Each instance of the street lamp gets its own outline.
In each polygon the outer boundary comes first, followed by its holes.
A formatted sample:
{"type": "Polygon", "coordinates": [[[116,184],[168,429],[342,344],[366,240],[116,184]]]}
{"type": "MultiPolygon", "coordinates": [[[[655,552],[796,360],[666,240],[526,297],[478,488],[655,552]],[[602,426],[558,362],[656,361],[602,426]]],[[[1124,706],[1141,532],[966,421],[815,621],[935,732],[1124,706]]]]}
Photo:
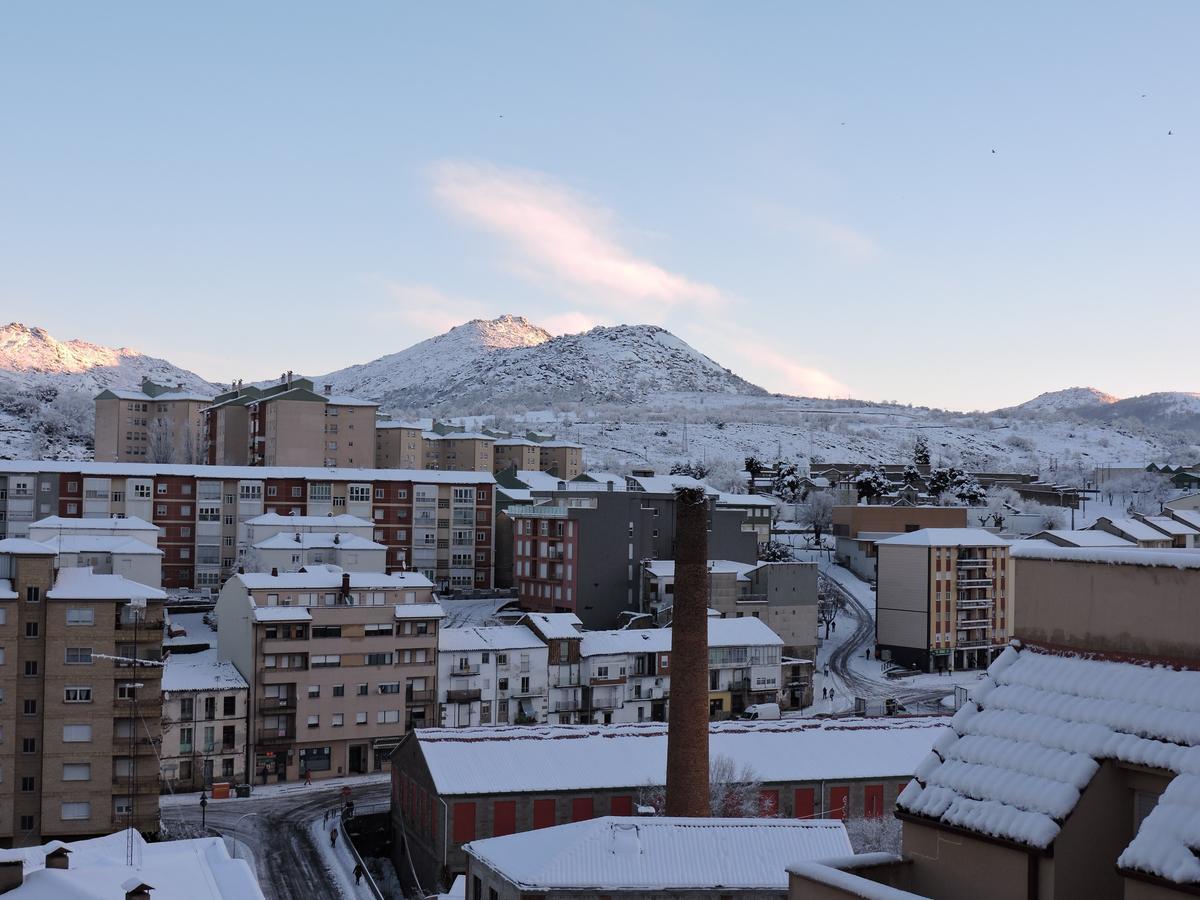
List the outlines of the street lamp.
{"type": "Polygon", "coordinates": [[[201,809],[202,819],[202,830],[206,829],[206,810],[208,803],[208,799],[205,792],[202,790],[201,799],[200,797],[199,804],[201,809]]]}

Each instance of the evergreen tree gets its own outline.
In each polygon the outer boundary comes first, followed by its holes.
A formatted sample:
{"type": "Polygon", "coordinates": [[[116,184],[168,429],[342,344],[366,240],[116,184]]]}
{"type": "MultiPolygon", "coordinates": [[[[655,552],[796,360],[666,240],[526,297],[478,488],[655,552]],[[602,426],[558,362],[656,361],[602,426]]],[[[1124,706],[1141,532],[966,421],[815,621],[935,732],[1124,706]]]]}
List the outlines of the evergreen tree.
{"type": "Polygon", "coordinates": [[[931,461],[930,451],[926,438],[922,435],[918,434],[914,442],[913,457],[913,463],[916,465],[929,465],[931,461]]]}

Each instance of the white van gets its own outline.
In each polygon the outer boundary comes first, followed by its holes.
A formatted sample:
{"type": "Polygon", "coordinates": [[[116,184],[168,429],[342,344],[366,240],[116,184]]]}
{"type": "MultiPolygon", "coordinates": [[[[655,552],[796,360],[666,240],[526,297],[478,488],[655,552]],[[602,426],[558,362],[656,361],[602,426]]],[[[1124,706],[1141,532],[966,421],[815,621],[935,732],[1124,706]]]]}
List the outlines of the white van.
{"type": "Polygon", "coordinates": [[[780,707],[778,703],[764,703],[747,706],[739,718],[750,720],[777,720],[781,718],[780,707]]]}

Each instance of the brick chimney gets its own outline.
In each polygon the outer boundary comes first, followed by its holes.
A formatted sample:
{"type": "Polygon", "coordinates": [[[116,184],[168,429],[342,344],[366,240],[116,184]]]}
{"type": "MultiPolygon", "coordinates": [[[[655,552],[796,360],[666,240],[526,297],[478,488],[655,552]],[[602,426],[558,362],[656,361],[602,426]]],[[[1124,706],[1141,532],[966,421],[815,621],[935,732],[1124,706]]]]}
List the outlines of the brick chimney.
{"type": "Polygon", "coordinates": [[[346,572],[343,572],[341,586],[341,599],[343,602],[347,602],[350,594],[350,574],[346,572]]]}
{"type": "Polygon", "coordinates": [[[708,502],[703,488],[684,488],[676,491],[675,593],[672,615],[671,662],[671,706],[668,726],[666,816],[709,817],[709,708],[708,704],[709,660],[707,633],[707,614],[709,594],[708,558],[708,502]]]}

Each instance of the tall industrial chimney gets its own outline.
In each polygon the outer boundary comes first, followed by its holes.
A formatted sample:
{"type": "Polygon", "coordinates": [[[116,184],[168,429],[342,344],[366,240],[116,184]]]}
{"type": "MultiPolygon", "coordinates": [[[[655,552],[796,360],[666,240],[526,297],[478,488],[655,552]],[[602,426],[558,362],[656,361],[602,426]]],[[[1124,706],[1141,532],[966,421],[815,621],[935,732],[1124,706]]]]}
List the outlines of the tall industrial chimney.
{"type": "Polygon", "coordinates": [[[671,666],[671,704],[668,728],[666,810],[667,816],[706,817],[711,816],[709,801],[709,735],[708,714],[709,658],[707,632],[707,614],[709,594],[708,555],[708,502],[703,488],[683,488],[676,491],[675,592],[672,613],[671,666]]]}

